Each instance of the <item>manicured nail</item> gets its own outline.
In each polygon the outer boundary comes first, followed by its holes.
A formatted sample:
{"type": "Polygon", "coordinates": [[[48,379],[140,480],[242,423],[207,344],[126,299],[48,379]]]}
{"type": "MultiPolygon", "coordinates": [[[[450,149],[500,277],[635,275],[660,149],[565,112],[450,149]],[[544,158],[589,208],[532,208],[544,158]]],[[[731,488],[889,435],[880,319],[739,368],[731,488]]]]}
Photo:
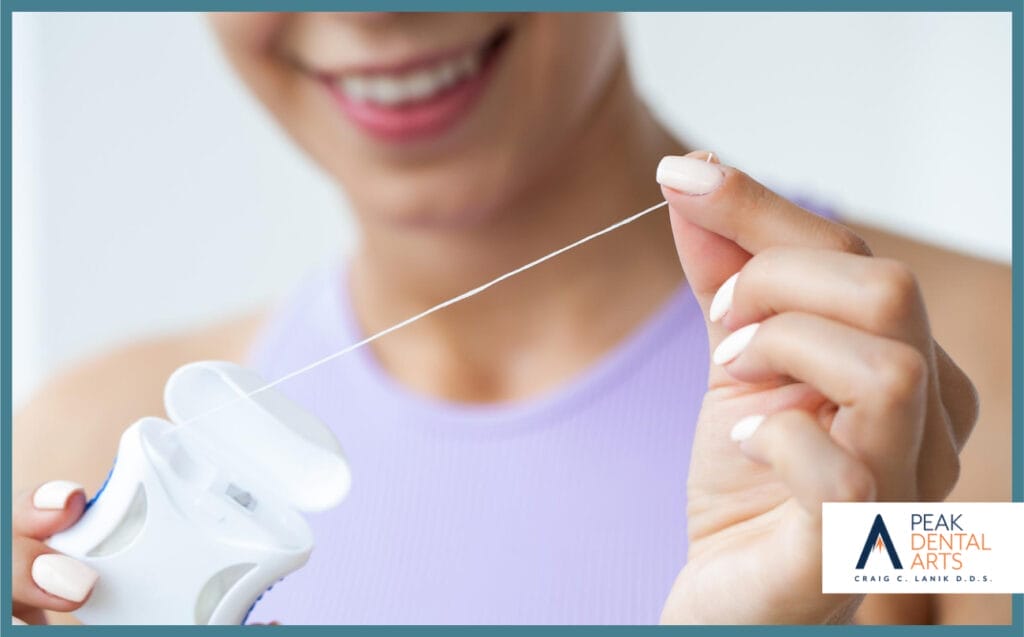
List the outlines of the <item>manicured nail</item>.
{"type": "Polygon", "coordinates": [[[12,625],[27,625],[27,623],[17,617],[13,616],[12,615],[11,621],[12,619],[12,625]]]}
{"type": "Polygon", "coordinates": [[[741,442],[750,438],[755,432],[765,419],[765,415],[751,415],[741,419],[735,424],[731,430],[730,435],[731,440],[737,442],[741,442]]]}
{"type": "Polygon", "coordinates": [[[677,156],[666,156],[659,163],[656,174],[656,181],[663,185],[690,195],[700,195],[708,193],[716,189],[723,182],[724,174],[716,165],[707,161],[691,157],[677,156]]]}
{"type": "Polygon", "coordinates": [[[61,480],[55,480],[41,485],[35,492],[33,496],[33,504],[35,508],[45,510],[59,510],[65,507],[71,495],[77,491],[84,491],[83,487],[79,484],[71,481],[61,480]]]}
{"type": "Polygon", "coordinates": [[[734,289],[739,273],[739,271],[728,278],[717,291],[712,300],[709,311],[709,319],[713,322],[720,320],[728,311],[731,307],[732,303],[734,289]]]}
{"type": "Polygon", "coordinates": [[[733,360],[741,354],[755,334],[761,323],[754,323],[743,327],[730,334],[718,344],[711,358],[716,365],[723,365],[733,360]]]}
{"type": "Polygon", "coordinates": [[[33,562],[31,572],[32,578],[39,587],[52,595],[74,602],[82,602],[88,595],[98,578],[98,573],[88,566],[70,557],[61,554],[47,553],[38,556],[33,562]]]}

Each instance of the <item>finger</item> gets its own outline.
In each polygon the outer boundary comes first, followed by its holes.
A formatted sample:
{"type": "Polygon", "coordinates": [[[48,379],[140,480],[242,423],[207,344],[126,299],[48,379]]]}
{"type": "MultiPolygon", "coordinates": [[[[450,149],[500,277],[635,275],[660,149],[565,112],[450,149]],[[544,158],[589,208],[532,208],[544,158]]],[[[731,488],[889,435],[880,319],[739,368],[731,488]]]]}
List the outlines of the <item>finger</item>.
{"type": "MultiPolygon", "coordinates": [[[[677,214],[669,214],[670,222],[677,251],[687,284],[701,307],[706,319],[713,294],[725,278],[741,268],[751,255],[733,242],[698,225],[677,214]]],[[[720,325],[705,320],[709,342],[713,347],[729,332],[720,325]]],[[[713,366],[709,369],[708,386],[713,388],[729,380],[721,370],[713,366]]],[[[686,156],[717,166],[717,157],[705,151],[695,151],[686,156]]]]}
{"type": "Polygon", "coordinates": [[[932,340],[922,295],[916,278],[907,266],[897,261],[817,248],[788,247],[766,249],[745,263],[741,270],[718,290],[712,303],[711,320],[720,320],[730,330],[788,311],[796,311],[824,316],[875,334],[904,341],[915,346],[927,356],[932,350],[932,340]]]}
{"type": "Polygon", "coordinates": [[[83,487],[76,483],[63,480],[56,480],[45,483],[34,490],[23,492],[15,499],[12,516],[12,530],[14,535],[21,535],[37,539],[44,539],[73,525],[81,516],[85,508],[86,500],[83,487]]]}
{"type": "MultiPolygon", "coordinates": [[[[799,245],[869,254],[863,241],[848,229],[811,213],[775,194],[740,171],[707,160],[707,153],[700,152],[681,157],[665,157],[658,166],[657,178],[671,210],[670,217],[677,250],[689,286],[707,318],[714,292],[754,254],[776,245],[799,245]]],[[[706,321],[710,346],[714,347],[728,333],[710,321],[706,321]]],[[[709,386],[713,387],[722,382],[721,371],[712,366],[709,372],[709,386]]]]}
{"type": "Polygon", "coordinates": [[[867,466],[834,441],[811,414],[800,410],[790,410],[766,416],[750,416],[737,423],[732,430],[732,438],[739,443],[743,453],[753,460],[768,464],[787,486],[804,509],[813,516],[820,516],[822,502],[854,502],[873,501],[876,496],[875,479],[867,466]]]}
{"type": "Polygon", "coordinates": [[[832,426],[832,436],[866,462],[877,477],[892,479],[886,484],[904,484],[915,490],[917,481],[914,475],[923,434],[929,369],[919,350],[901,342],[870,334],[817,315],[788,312],[738,330],[722,341],[713,354],[713,361],[737,379],[754,384],[782,378],[793,378],[810,384],[840,407],[832,426]]]}
{"type": "Polygon", "coordinates": [[[868,333],[820,316],[796,312],[788,312],[771,317],[762,323],[748,325],[730,334],[712,353],[713,362],[724,367],[731,376],[748,383],[762,383],[788,378],[808,382],[838,406],[879,411],[875,416],[888,417],[892,409],[909,397],[923,397],[928,372],[921,353],[907,344],[868,333]]]}
{"type": "Polygon", "coordinates": [[[957,452],[973,424],[976,412],[970,381],[936,346],[931,335],[924,303],[916,278],[907,266],[897,261],[813,248],[768,248],[751,258],[735,276],[726,281],[716,294],[709,311],[709,319],[721,319],[723,326],[730,328],[761,321],[772,315],[794,311],[819,315],[877,335],[902,341],[918,349],[929,365],[928,416],[921,444],[922,473],[918,482],[926,499],[942,499],[954,485],[958,474],[957,452]]]}
{"type": "Polygon", "coordinates": [[[38,540],[16,535],[12,541],[12,599],[15,615],[23,616],[32,609],[42,609],[67,612],[77,609],[88,599],[98,577],[97,573],[88,566],[68,556],[55,552],[38,540]]]}
{"type": "Polygon", "coordinates": [[[657,179],[673,213],[696,225],[730,240],[749,253],[754,255],[772,246],[806,246],[869,255],[870,251],[860,237],[844,226],[814,214],[779,196],[738,169],[721,165],[713,165],[692,156],[680,157],[669,156],[662,159],[657,172],[657,179]]]}
{"type": "MultiPolygon", "coordinates": [[[[729,239],[701,226],[683,215],[677,214],[669,214],[677,251],[689,286],[704,306],[710,301],[711,296],[728,276],[737,271],[752,255],[729,239]]],[[[705,151],[694,151],[684,157],[699,163],[707,164],[707,171],[719,171],[717,157],[705,151]]],[[[659,167],[659,182],[664,177],[659,167]]]]}
{"type": "Polygon", "coordinates": [[[961,450],[977,422],[979,414],[979,399],[977,390],[971,380],[937,342],[935,345],[936,363],[943,404],[949,416],[956,451],[961,450]]]}

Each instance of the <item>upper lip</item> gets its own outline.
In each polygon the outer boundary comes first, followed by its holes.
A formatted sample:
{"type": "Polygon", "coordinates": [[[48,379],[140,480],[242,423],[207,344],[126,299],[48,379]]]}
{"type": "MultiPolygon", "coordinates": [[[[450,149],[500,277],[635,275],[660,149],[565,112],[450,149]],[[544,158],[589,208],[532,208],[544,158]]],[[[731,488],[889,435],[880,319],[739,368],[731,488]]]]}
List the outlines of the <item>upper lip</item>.
{"type": "Polygon", "coordinates": [[[354,65],[328,70],[321,70],[316,73],[325,79],[335,79],[348,75],[398,74],[402,74],[417,70],[424,67],[429,67],[449,58],[457,57],[470,51],[483,47],[504,31],[503,27],[469,44],[465,44],[412,57],[408,57],[397,62],[389,63],[375,63],[354,65]]]}

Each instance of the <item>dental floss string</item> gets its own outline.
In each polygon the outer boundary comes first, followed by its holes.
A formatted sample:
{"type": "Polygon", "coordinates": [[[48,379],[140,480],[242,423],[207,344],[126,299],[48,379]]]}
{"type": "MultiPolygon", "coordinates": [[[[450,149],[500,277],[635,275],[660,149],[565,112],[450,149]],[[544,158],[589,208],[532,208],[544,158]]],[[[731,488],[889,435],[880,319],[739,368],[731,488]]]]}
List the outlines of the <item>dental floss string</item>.
{"type": "MultiPolygon", "coordinates": [[[[603,229],[586,236],[568,245],[517,268],[466,292],[436,305],[420,313],[376,333],[262,386],[244,395],[185,421],[192,422],[212,414],[237,402],[249,398],[357,349],[369,344],[382,337],[454,304],[472,297],[503,281],[588,242],[633,222],[668,204],[667,200],[651,206],[603,229]]],[[[714,152],[708,152],[705,162],[710,163],[715,156],[714,152]]]]}
{"type": "Polygon", "coordinates": [[[442,302],[428,309],[343,348],[230,401],[186,420],[183,424],[194,422],[208,416],[242,400],[247,399],[333,360],[371,343],[389,334],[459,302],[473,297],[506,280],[588,242],[631,223],[667,205],[668,201],[662,201],[615,223],[515,269],[457,296],[442,302]]]}
{"type": "Polygon", "coordinates": [[[284,376],[253,391],[248,396],[264,391],[303,373],[370,343],[386,335],[456,303],[479,294],[497,284],[572,249],[628,224],[666,205],[668,201],[663,201],[594,233],[504,274],[490,281],[457,296],[436,305],[420,313],[376,333],[284,376]]]}
{"type": "MultiPolygon", "coordinates": [[[[443,302],[335,352],[262,386],[242,396],[188,419],[185,423],[190,423],[215,413],[237,402],[254,396],[352,351],[369,344],[382,337],[454,304],[472,297],[503,281],[601,236],[629,224],[666,205],[668,201],[662,201],[592,234],[586,236],[570,244],[504,274],[488,282],[443,302]]],[[[704,162],[710,163],[714,157],[714,152],[709,152],[704,162]]]]}
{"type": "Polygon", "coordinates": [[[360,348],[432,314],[464,300],[471,298],[504,281],[564,253],[633,222],[667,205],[668,201],[662,201],[615,223],[493,279],[481,285],[432,307],[328,355],[262,386],[246,394],[212,409],[187,419],[184,423],[190,423],[208,416],[237,402],[254,396],[324,364],[360,348]]]}

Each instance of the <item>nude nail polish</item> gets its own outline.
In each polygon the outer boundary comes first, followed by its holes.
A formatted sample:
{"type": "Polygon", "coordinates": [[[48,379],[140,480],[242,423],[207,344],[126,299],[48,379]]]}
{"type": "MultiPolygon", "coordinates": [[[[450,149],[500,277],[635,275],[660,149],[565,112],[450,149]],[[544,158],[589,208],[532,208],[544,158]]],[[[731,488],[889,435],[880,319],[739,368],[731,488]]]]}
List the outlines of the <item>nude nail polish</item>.
{"type": "Polygon", "coordinates": [[[739,420],[733,427],[730,432],[730,439],[736,442],[741,442],[750,438],[764,421],[766,417],[758,414],[745,417],[739,420]]]}
{"type": "Polygon", "coordinates": [[[725,339],[723,339],[715,349],[712,356],[712,361],[717,365],[723,365],[728,363],[738,357],[747,346],[755,334],[761,323],[754,323],[745,326],[728,335],[725,339]]]}
{"type": "Polygon", "coordinates": [[[731,307],[733,298],[734,289],[739,273],[737,272],[728,278],[719,288],[713,298],[709,310],[709,321],[716,322],[724,317],[731,307]]]}
{"type": "Polygon", "coordinates": [[[59,510],[64,508],[72,494],[78,491],[84,491],[83,487],[79,484],[71,481],[61,480],[55,480],[39,486],[33,495],[33,506],[38,509],[45,510],[59,510]]]}
{"type": "Polygon", "coordinates": [[[39,588],[57,597],[75,602],[81,602],[87,597],[98,579],[98,573],[88,566],[68,556],[55,553],[45,553],[37,557],[32,563],[31,574],[33,580],[39,588]]]}
{"type": "Polygon", "coordinates": [[[716,189],[724,179],[724,175],[717,165],[704,160],[681,156],[666,156],[659,163],[656,174],[657,183],[690,195],[699,195],[706,194],[716,189]]]}

